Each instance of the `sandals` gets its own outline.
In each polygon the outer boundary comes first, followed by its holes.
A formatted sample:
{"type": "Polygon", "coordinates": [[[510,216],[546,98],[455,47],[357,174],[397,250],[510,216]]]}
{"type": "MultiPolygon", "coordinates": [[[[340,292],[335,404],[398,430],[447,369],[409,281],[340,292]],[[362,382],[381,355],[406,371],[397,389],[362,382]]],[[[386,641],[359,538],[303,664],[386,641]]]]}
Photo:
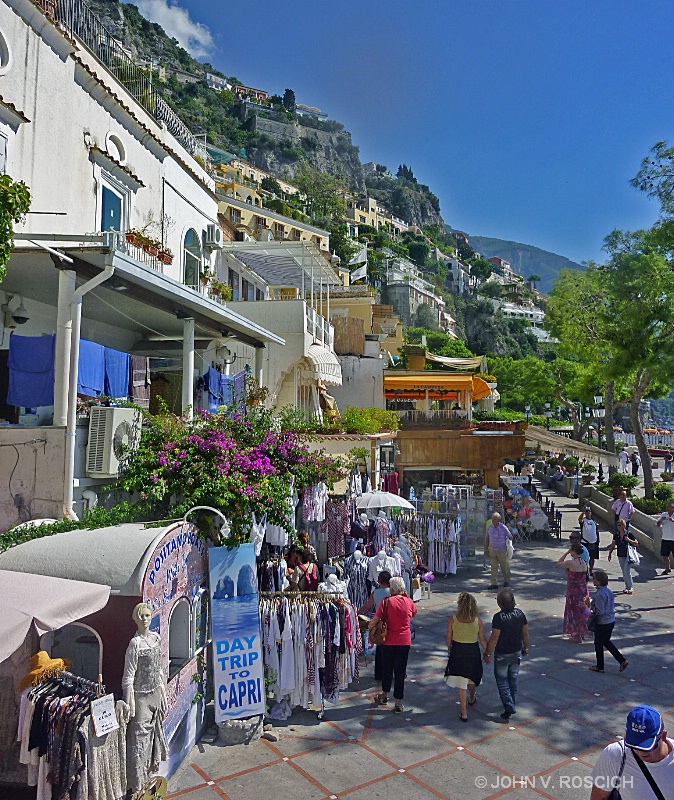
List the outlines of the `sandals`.
{"type": "Polygon", "coordinates": [[[477,701],[478,698],[477,691],[474,696],[473,700],[468,700],[468,705],[474,705],[477,701]]]}
{"type": "Polygon", "coordinates": [[[466,715],[465,717],[460,713],[459,712],[458,717],[462,722],[466,722],[468,721],[468,717],[466,715]]]}
{"type": "Polygon", "coordinates": [[[394,712],[398,714],[403,713],[404,709],[402,703],[398,704],[397,702],[394,708],[394,712]]]}
{"type": "Polygon", "coordinates": [[[628,666],[629,662],[625,660],[620,665],[619,671],[621,672],[625,670],[628,666]]]}
{"type": "Polygon", "coordinates": [[[381,705],[383,706],[388,705],[388,696],[385,694],[380,692],[374,696],[374,701],[376,705],[381,705]]]}

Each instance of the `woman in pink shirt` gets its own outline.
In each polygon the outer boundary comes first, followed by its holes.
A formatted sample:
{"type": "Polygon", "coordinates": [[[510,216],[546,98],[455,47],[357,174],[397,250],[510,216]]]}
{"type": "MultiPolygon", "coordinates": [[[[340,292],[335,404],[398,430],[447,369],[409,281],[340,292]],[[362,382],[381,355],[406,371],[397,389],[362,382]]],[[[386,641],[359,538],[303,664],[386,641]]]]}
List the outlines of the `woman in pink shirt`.
{"type": "Polygon", "coordinates": [[[417,611],[414,603],[406,594],[403,578],[393,576],[390,581],[390,590],[391,596],[382,600],[371,623],[370,628],[375,624],[376,620],[381,619],[387,624],[386,644],[378,645],[381,649],[382,690],[375,698],[375,702],[381,705],[388,705],[388,694],[393,683],[393,694],[395,701],[395,713],[403,713],[404,682],[411,643],[410,621],[417,611]]]}

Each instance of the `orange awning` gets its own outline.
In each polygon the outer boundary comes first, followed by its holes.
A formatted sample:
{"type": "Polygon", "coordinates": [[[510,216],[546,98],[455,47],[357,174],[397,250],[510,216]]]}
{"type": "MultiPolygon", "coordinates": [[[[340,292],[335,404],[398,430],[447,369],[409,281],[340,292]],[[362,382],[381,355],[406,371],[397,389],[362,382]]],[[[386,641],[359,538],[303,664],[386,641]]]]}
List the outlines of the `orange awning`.
{"type": "Polygon", "coordinates": [[[456,393],[462,391],[468,391],[473,401],[484,399],[492,393],[488,385],[483,379],[471,374],[444,373],[431,371],[423,373],[413,374],[405,373],[384,375],[384,388],[387,398],[396,392],[405,393],[408,397],[413,393],[424,396],[427,389],[430,398],[441,399],[446,398],[447,393],[456,393]]]}

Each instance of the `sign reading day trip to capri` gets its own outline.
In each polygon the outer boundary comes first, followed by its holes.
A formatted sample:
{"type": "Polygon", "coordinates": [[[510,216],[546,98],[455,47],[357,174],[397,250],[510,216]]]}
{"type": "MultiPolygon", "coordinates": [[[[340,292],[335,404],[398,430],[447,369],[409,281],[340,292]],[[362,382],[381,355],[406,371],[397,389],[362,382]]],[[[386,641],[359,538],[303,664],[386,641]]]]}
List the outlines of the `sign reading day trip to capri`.
{"type": "Polygon", "coordinates": [[[217,722],[246,717],[265,713],[265,696],[261,644],[258,594],[255,561],[254,546],[251,542],[234,549],[214,548],[209,549],[213,657],[214,663],[215,712],[217,722]]]}

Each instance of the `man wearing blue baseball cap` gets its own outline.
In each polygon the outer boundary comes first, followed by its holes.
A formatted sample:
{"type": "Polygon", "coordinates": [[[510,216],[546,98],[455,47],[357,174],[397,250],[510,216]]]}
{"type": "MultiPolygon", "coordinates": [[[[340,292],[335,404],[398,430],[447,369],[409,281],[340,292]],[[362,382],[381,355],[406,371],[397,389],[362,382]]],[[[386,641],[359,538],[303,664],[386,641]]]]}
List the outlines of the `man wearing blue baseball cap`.
{"type": "Polygon", "coordinates": [[[601,753],[592,772],[593,785],[590,800],[604,800],[609,797],[613,788],[619,788],[621,800],[674,800],[674,740],[668,738],[661,715],[656,709],[646,705],[639,705],[628,714],[624,741],[610,744],[601,753]]]}

